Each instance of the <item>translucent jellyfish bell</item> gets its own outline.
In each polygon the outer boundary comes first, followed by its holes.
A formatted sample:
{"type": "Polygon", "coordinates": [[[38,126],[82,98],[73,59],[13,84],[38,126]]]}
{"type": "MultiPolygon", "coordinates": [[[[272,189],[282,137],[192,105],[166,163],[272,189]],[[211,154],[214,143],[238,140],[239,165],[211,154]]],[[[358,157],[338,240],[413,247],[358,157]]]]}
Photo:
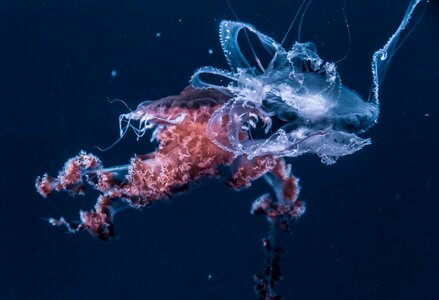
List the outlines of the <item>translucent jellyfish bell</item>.
{"type": "Polygon", "coordinates": [[[205,67],[197,70],[191,80],[192,85],[198,88],[214,88],[232,95],[232,99],[212,116],[210,123],[211,127],[219,127],[226,117],[229,134],[226,141],[216,139],[213,129],[211,136],[217,145],[238,155],[246,154],[250,158],[269,154],[279,157],[289,156],[294,157],[306,153],[314,153],[320,156],[325,163],[332,163],[336,157],[350,154],[369,144],[371,140],[359,138],[356,134],[365,130],[375,122],[378,115],[378,108],[375,104],[366,102],[356,93],[342,85],[334,63],[326,63],[318,56],[315,46],[311,43],[295,43],[289,52],[271,38],[259,32],[252,25],[229,21],[223,21],[220,26],[220,38],[224,53],[232,71],[219,70],[211,67],[205,67]],[[245,28],[255,34],[261,43],[273,56],[267,68],[263,70],[251,66],[243,54],[238,41],[238,33],[245,28]],[[258,121],[264,123],[267,135],[274,119],[281,122],[280,128],[263,138],[244,139],[240,133],[243,129],[250,131],[258,121]],[[225,86],[216,85],[204,82],[199,76],[204,74],[226,77],[230,83],[225,86]]]}
{"type": "MultiPolygon", "coordinates": [[[[384,47],[376,51],[372,58],[372,92],[366,102],[359,94],[342,84],[335,64],[323,61],[319,56],[313,43],[295,43],[288,51],[273,39],[255,29],[252,25],[239,22],[223,21],[220,26],[220,40],[230,71],[222,70],[211,67],[203,67],[195,71],[190,83],[197,88],[214,88],[232,97],[226,104],[215,112],[209,122],[209,135],[213,142],[223,149],[238,155],[246,155],[250,158],[266,155],[277,157],[295,157],[306,153],[317,154],[324,163],[331,164],[339,157],[351,154],[370,144],[370,139],[364,139],[358,136],[375,124],[379,115],[378,91],[390,62],[401,43],[398,42],[420,0],[412,0],[409,5],[401,23],[384,47]],[[243,54],[237,37],[242,29],[254,34],[261,44],[273,57],[265,69],[256,56],[257,67],[252,66],[243,54]],[[229,84],[220,85],[204,81],[199,77],[206,74],[222,78],[229,84]],[[219,138],[215,130],[226,125],[227,139],[219,138]],[[257,137],[253,134],[259,123],[264,128],[265,136],[257,137]],[[278,127],[272,127],[275,122],[278,127]]],[[[411,32],[405,32],[402,41],[411,32]]]]}

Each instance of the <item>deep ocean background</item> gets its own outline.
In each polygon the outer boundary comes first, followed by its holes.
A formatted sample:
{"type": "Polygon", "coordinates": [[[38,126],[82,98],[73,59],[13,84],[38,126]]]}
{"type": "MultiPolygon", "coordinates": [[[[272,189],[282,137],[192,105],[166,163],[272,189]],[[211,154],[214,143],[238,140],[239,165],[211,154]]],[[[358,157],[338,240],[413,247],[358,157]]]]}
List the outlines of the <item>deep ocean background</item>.
{"type": "MultiPolygon", "coordinates": [[[[42,1],[0,1],[0,46],[1,156],[2,168],[0,184],[0,299],[254,299],[252,275],[262,271],[264,258],[261,243],[269,228],[264,218],[249,215],[250,203],[269,188],[263,181],[256,182],[252,188],[236,193],[219,181],[207,180],[191,192],[140,211],[126,210],[116,216],[115,222],[118,238],[108,243],[101,242],[84,233],[74,235],[66,234],[64,229],[51,227],[41,218],[61,215],[76,219],[78,210],[91,208],[98,193],[91,191],[84,197],[71,198],[66,194],[57,194],[45,200],[34,191],[34,179],[46,172],[55,175],[67,159],[82,149],[96,153],[107,166],[127,163],[134,153],[146,153],[153,149],[146,137],[137,143],[132,131],[111,150],[102,153],[93,146],[109,146],[118,136],[118,115],[127,111],[121,103],[109,104],[107,99],[123,99],[133,108],[142,101],[180,93],[195,69],[205,65],[227,68],[218,40],[218,25],[222,19],[236,20],[224,0],[192,1],[163,0],[135,1],[52,0],[42,1]]],[[[277,288],[286,299],[439,299],[439,195],[438,191],[439,117],[439,1],[431,1],[421,21],[395,56],[381,90],[381,115],[378,124],[362,136],[372,138],[374,144],[327,167],[315,157],[307,156],[290,160],[302,186],[301,199],[307,202],[307,213],[293,225],[291,235],[279,235],[278,241],[286,250],[282,263],[284,279],[277,288]]],[[[367,97],[371,81],[370,62],[372,53],[385,43],[400,22],[408,0],[347,0],[346,11],[352,37],[350,56],[338,65],[343,83],[367,97]]],[[[323,60],[335,61],[344,56],[349,46],[342,10],[343,0],[314,0],[304,18],[301,35],[303,40],[314,41],[323,60]]],[[[230,1],[241,20],[255,25],[261,32],[281,40],[299,5],[298,0],[230,1]]],[[[296,29],[288,40],[290,45],[296,35],[296,29]]]]}

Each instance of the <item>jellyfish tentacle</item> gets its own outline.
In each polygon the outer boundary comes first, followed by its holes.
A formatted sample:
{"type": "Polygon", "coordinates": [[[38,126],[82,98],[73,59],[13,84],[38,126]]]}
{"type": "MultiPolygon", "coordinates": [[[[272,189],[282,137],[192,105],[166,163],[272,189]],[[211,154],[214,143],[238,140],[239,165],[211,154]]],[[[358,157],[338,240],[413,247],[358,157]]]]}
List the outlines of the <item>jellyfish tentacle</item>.
{"type": "MultiPolygon", "coordinates": [[[[225,20],[221,22],[219,32],[221,45],[225,56],[228,63],[231,69],[235,72],[237,72],[239,68],[251,68],[250,64],[243,54],[238,41],[238,35],[241,30],[247,30],[255,34],[260,41],[262,45],[270,54],[274,54],[277,51],[282,48],[275,40],[268,36],[262,33],[255,29],[252,25],[246,23],[231,21],[227,21],[225,20]]],[[[262,66],[258,66],[263,70],[265,69],[262,66]]]]}
{"type": "Polygon", "coordinates": [[[416,8],[424,0],[411,0],[408,6],[401,22],[396,30],[383,47],[373,53],[371,66],[373,79],[371,91],[368,101],[374,104],[378,107],[379,105],[379,89],[382,82],[383,81],[391,61],[396,52],[411,32],[411,30],[404,33],[416,8]]]}
{"type": "Polygon", "coordinates": [[[195,71],[190,80],[191,85],[195,88],[201,89],[205,89],[214,88],[218,90],[227,94],[231,94],[226,85],[219,85],[207,82],[201,79],[199,75],[205,74],[209,74],[215,76],[222,77],[228,80],[234,81],[238,80],[237,76],[233,73],[228,71],[219,69],[212,67],[201,67],[195,71]]]}

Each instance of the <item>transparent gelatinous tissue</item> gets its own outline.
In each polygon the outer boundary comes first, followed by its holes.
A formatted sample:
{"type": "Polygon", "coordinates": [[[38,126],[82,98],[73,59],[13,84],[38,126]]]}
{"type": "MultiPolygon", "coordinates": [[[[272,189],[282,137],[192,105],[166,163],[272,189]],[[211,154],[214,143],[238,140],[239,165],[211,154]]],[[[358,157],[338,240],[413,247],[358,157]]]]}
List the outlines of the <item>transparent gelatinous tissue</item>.
{"type": "Polygon", "coordinates": [[[359,136],[376,123],[379,113],[379,89],[393,55],[410,32],[406,28],[414,10],[421,0],[411,0],[400,25],[382,48],[376,51],[372,58],[372,85],[370,95],[366,101],[360,95],[342,84],[335,63],[325,62],[319,56],[314,44],[297,42],[288,50],[271,38],[259,32],[251,25],[240,22],[223,21],[220,26],[220,41],[231,71],[207,67],[199,68],[191,78],[191,85],[182,90],[180,94],[140,103],[137,109],[119,117],[120,140],[131,127],[139,138],[152,131],[151,140],[156,140],[157,146],[153,152],[135,155],[128,164],[105,168],[98,156],[83,151],[67,161],[57,176],[44,175],[36,179],[35,188],[44,198],[55,192],[67,191],[73,196],[84,194],[88,185],[100,192],[93,209],[79,212],[79,219],[48,218],[49,223],[55,226],[63,226],[71,233],[86,231],[105,242],[116,236],[113,222],[115,214],[125,208],[142,208],[185,191],[201,178],[221,178],[230,187],[237,190],[250,187],[255,180],[263,177],[273,191],[256,198],[251,207],[252,214],[265,216],[270,224],[270,231],[262,243],[266,257],[263,273],[254,277],[257,299],[281,299],[273,288],[282,278],[280,266],[281,247],[275,245],[275,230],[289,231],[289,222],[298,218],[307,210],[305,204],[300,198],[299,180],[293,175],[291,165],[284,159],[308,153],[318,155],[325,164],[333,164],[338,157],[352,154],[372,142],[359,136]],[[265,67],[251,45],[254,67],[244,55],[239,40],[240,32],[245,33],[248,43],[252,34],[267,51],[270,59],[265,67]]]}
{"type": "Polygon", "coordinates": [[[376,123],[379,113],[378,91],[392,57],[400,44],[401,36],[410,19],[413,12],[420,0],[412,0],[400,25],[382,49],[376,51],[372,59],[372,68],[373,82],[369,98],[365,101],[359,94],[342,84],[336,65],[322,60],[317,53],[316,47],[311,42],[303,43],[296,42],[289,51],[273,39],[255,29],[252,25],[239,22],[223,21],[220,26],[220,38],[224,53],[231,70],[229,71],[208,67],[199,68],[191,78],[191,84],[197,88],[213,88],[229,95],[232,99],[214,113],[209,122],[209,136],[220,147],[237,155],[246,155],[250,158],[266,155],[273,155],[277,157],[294,157],[307,153],[318,155],[325,164],[332,164],[339,157],[351,154],[370,144],[370,139],[358,136],[376,123]],[[238,35],[244,29],[255,36],[272,57],[270,63],[264,68],[257,59],[257,66],[252,66],[244,55],[238,41],[238,35]],[[228,84],[221,85],[210,83],[202,77],[206,75],[216,76],[228,84]],[[227,126],[228,139],[217,138],[215,128],[227,126]],[[242,130],[246,130],[252,138],[242,139],[242,130]],[[263,131],[264,135],[254,136],[254,133],[263,131]],[[272,126],[275,121],[277,127],[272,126]]]}
{"type": "Polygon", "coordinates": [[[158,144],[156,149],[150,153],[135,155],[128,164],[105,168],[100,159],[93,154],[82,151],[76,156],[68,160],[56,177],[45,174],[37,179],[35,184],[38,192],[45,197],[56,191],[68,191],[72,196],[85,194],[85,186],[90,186],[101,192],[94,208],[87,211],[81,211],[79,220],[69,221],[64,218],[48,218],[51,225],[66,226],[69,232],[87,231],[105,241],[114,236],[113,218],[116,212],[128,207],[141,208],[189,189],[193,182],[209,177],[222,178],[231,187],[237,190],[250,186],[254,180],[263,177],[273,189],[276,200],[266,193],[257,199],[252,207],[252,213],[265,215],[270,222],[282,229],[287,229],[288,220],[300,217],[305,211],[305,204],[298,199],[300,189],[297,178],[291,173],[291,167],[284,158],[315,153],[325,164],[332,164],[339,157],[351,154],[371,143],[370,139],[359,136],[376,123],[379,113],[379,89],[393,55],[410,32],[406,28],[415,9],[422,0],[411,0],[400,24],[384,46],[375,52],[372,58],[372,85],[370,95],[365,101],[359,94],[343,85],[335,63],[325,62],[318,56],[315,44],[296,42],[287,50],[272,38],[261,33],[251,25],[240,22],[224,21],[220,23],[220,41],[226,58],[230,67],[229,71],[208,67],[199,68],[191,78],[190,83],[180,94],[140,103],[136,110],[120,115],[120,140],[131,127],[139,139],[152,130],[152,137],[158,144]],[[242,51],[239,37],[241,31],[250,43],[251,34],[257,43],[269,53],[269,59],[265,66],[258,57],[251,43],[250,47],[254,55],[250,63],[242,51]]]}

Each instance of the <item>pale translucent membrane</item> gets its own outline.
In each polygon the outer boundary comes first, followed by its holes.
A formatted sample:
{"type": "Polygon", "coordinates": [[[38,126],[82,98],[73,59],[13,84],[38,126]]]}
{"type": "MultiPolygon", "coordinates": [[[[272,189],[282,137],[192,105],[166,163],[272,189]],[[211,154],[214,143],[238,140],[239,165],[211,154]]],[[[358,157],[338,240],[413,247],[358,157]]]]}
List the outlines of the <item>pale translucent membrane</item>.
{"type": "Polygon", "coordinates": [[[335,64],[323,61],[316,52],[316,47],[311,43],[295,43],[288,52],[282,46],[271,38],[261,33],[251,25],[232,21],[223,21],[220,26],[220,39],[223,50],[231,71],[222,70],[211,67],[203,67],[195,71],[190,83],[197,88],[215,88],[233,97],[226,104],[212,115],[209,124],[209,136],[218,146],[237,155],[246,155],[250,158],[266,155],[273,155],[277,157],[295,157],[306,153],[318,155],[325,164],[332,164],[339,157],[351,154],[370,144],[370,139],[364,139],[358,136],[376,123],[379,113],[378,90],[391,58],[399,47],[398,40],[402,32],[406,27],[415,8],[421,0],[412,0],[401,24],[383,48],[375,52],[372,62],[373,84],[373,98],[366,102],[355,92],[342,84],[335,64]],[[238,41],[238,35],[241,30],[246,30],[257,37],[262,45],[273,57],[265,69],[258,64],[259,68],[253,67],[243,54],[238,41]],[[248,131],[250,137],[259,124],[265,127],[266,137],[246,139],[242,138],[242,130],[248,131]],[[206,82],[200,77],[205,75],[217,76],[227,83],[223,85],[206,82]],[[219,139],[214,130],[225,125],[228,133],[228,140],[219,139]],[[274,131],[270,128],[273,122],[281,123],[281,127],[274,131]]]}
{"type": "Polygon", "coordinates": [[[405,39],[410,32],[406,30],[414,11],[418,4],[424,0],[411,0],[403,18],[399,26],[393,35],[389,39],[385,45],[380,49],[375,52],[372,59],[372,66],[373,84],[372,93],[369,97],[369,101],[374,102],[378,107],[379,103],[379,88],[383,80],[390,63],[394,55],[399,48],[401,44],[405,39]]]}

